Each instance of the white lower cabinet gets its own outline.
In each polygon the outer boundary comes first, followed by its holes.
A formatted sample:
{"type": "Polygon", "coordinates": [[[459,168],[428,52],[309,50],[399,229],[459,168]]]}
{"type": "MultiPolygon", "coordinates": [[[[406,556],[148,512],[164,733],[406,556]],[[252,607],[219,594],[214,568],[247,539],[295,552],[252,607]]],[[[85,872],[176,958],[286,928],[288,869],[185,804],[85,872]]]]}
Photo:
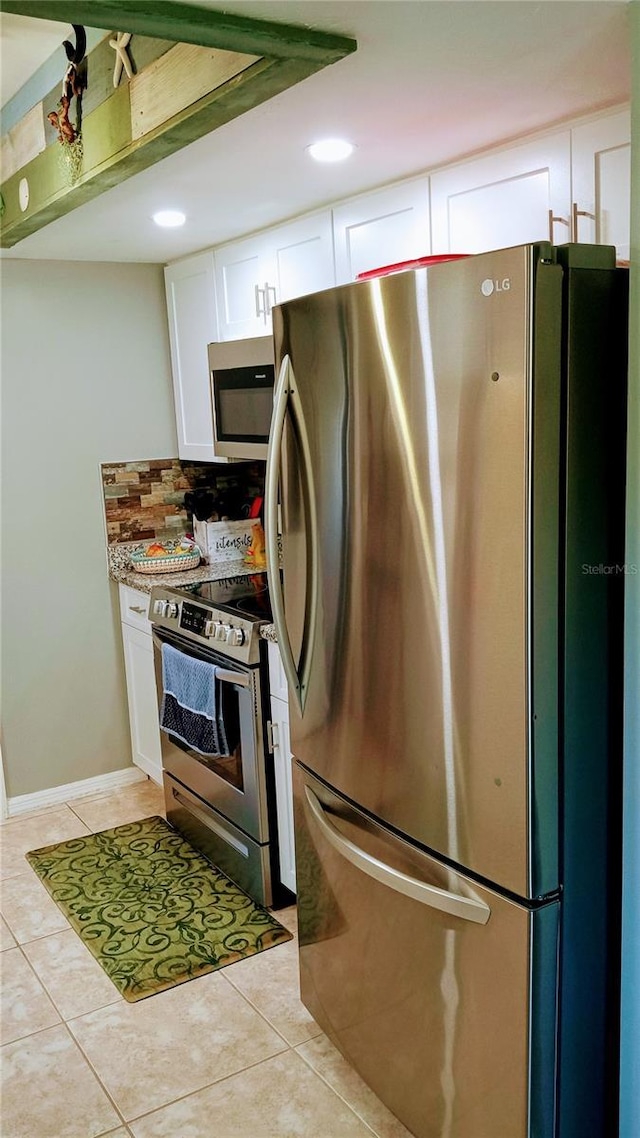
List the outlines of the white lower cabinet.
{"type": "Polygon", "coordinates": [[[283,884],[295,894],[296,889],[292,775],[292,758],[290,746],[288,694],[277,643],[268,643],[271,698],[271,724],[278,830],[278,843],[281,879],[283,884]]]}
{"type": "Polygon", "coordinates": [[[121,584],[120,589],[120,600],[123,642],[133,762],[158,784],[162,785],[162,772],[161,749],[151,627],[147,617],[149,594],[121,584]]]}

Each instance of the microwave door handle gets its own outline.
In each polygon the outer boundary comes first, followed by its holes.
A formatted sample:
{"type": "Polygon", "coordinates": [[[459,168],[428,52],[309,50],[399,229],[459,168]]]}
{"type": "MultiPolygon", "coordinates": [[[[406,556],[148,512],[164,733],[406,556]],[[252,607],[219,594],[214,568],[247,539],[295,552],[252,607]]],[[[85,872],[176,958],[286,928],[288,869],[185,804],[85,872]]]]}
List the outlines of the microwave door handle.
{"type": "Polygon", "coordinates": [[[273,615],[281,658],[287,681],[300,709],[301,707],[299,681],[285,618],[283,590],[279,564],[278,520],[278,492],[282,441],[290,388],[290,359],[286,354],[282,361],[275,389],[266,465],[265,488],[265,513],[264,520],[268,583],[273,615]]]}

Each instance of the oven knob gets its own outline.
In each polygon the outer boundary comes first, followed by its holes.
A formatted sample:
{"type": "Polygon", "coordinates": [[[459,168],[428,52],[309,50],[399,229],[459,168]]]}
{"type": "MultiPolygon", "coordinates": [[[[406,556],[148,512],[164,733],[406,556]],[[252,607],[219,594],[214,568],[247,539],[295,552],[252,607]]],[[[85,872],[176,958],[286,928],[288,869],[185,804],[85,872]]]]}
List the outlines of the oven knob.
{"type": "Polygon", "coordinates": [[[241,646],[245,640],[245,634],[242,628],[236,627],[238,628],[231,627],[227,633],[226,640],[227,644],[234,646],[241,646]]]}
{"type": "Polygon", "coordinates": [[[205,621],[204,631],[204,635],[209,638],[215,637],[217,628],[219,622],[209,619],[205,621]]]}
{"type": "Polygon", "coordinates": [[[153,609],[154,615],[165,616],[165,606],[166,602],[160,599],[155,601],[153,609]]]}
{"type": "Polygon", "coordinates": [[[179,606],[177,602],[167,602],[166,608],[165,615],[170,618],[177,618],[179,611],[179,606]]]}
{"type": "Polygon", "coordinates": [[[231,627],[222,623],[219,623],[215,633],[215,637],[217,640],[224,641],[226,640],[227,634],[231,627]]]}

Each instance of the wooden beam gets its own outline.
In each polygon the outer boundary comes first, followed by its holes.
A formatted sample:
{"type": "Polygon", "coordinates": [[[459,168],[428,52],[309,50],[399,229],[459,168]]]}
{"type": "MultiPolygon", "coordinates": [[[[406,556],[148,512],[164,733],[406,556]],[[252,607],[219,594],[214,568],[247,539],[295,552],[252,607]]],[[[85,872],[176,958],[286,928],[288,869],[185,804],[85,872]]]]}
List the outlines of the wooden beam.
{"type": "MultiPolygon", "coordinates": [[[[82,119],[82,158],[73,180],[63,167],[60,143],[45,123],[46,149],[39,153],[26,151],[20,168],[13,167],[1,188],[4,209],[0,225],[0,246],[10,247],[57,218],[277,94],[357,49],[353,40],[308,29],[258,21],[167,0],[13,0],[0,0],[3,11],[152,37],[147,43],[140,42],[140,52],[147,60],[131,81],[109,94],[109,73],[112,62],[107,36],[88,56],[89,86],[82,119]],[[173,60],[200,50],[203,57],[220,55],[211,74],[212,89],[202,80],[212,60],[190,65],[189,82],[171,83],[173,60]],[[163,72],[167,91],[152,92],[153,73],[163,72]]],[[[45,115],[55,107],[43,106],[45,115]]]]}
{"type": "Polygon", "coordinates": [[[249,18],[166,0],[159,4],[156,0],[2,0],[2,11],[49,20],[128,32],[274,58],[293,58],[316,62],[319,68],[334,62],[357,50],[357,42],[351,38],[302,27],[249,18]]]}

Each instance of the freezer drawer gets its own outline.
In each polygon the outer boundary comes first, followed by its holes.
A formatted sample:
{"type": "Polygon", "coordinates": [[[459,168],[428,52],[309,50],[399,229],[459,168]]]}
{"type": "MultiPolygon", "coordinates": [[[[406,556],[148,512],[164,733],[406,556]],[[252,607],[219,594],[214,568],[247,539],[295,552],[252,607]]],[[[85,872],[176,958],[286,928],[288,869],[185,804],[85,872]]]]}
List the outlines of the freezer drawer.
{"type": "Polygon", "coordinates": [[[301,988],[303,1001],[317,1021],[373,1090],[418,1138],[551,1138],[554,1131],[555,1044],[559,903],[552,902],[534,912],[470,881],[368,818],[295,763],[294,779],[301,988]]]}

